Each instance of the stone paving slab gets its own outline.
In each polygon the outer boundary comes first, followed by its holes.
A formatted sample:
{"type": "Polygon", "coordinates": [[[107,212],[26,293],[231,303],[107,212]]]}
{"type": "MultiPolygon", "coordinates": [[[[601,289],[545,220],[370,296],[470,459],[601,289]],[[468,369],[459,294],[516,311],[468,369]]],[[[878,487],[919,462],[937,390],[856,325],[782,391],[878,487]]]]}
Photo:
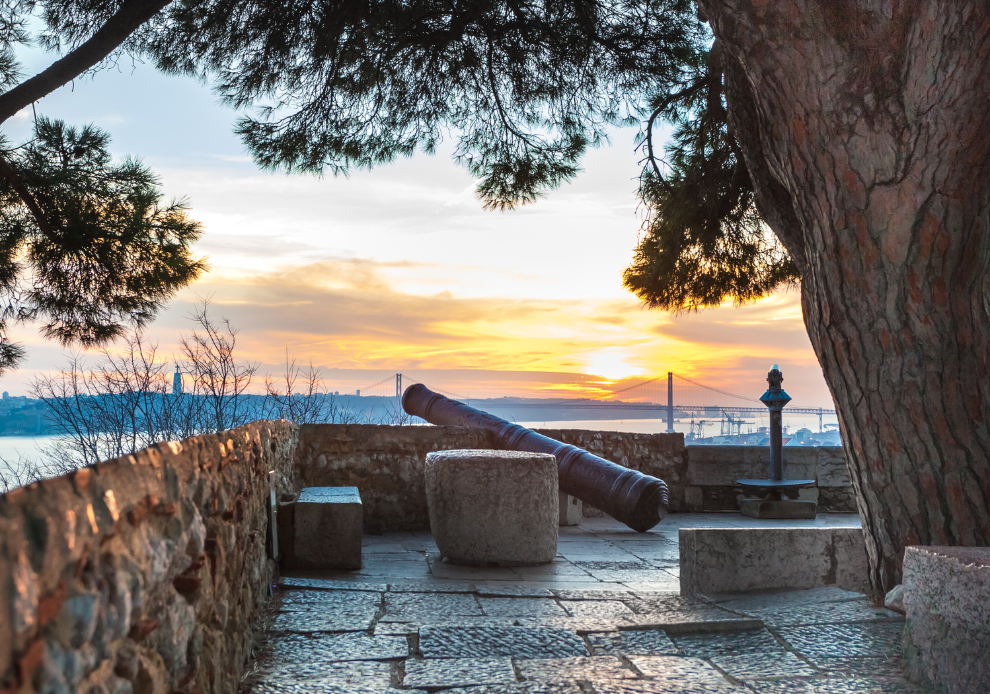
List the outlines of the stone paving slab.
{"type": "Polygon", "coordinates": [[[370,608],[362,611],[344,612],[331,612],[318,610],[296,611],[288,611],[280,613],[276,618],[271,631],[278,632],[312,633],[317,632],[364,632],[370,629],[378,612],[377,608],[370,608]]]}
{"type": "Polygon", "coordinates": [[[776,632],[791,645],[795,651],[814,660],[815,656],[838,657],[869,656],[895,658],[900,657],[903,625],[896,623],[866,623],[860,624],[820,625],[779,628],[776,632]]]}
{"type": "Polygon", "coordinates": [[[568,616],[567,612],[551,598],[501,597],[480,597],[479,602],[484,613],[489,616],[506,617],[564,617],[568,616]]]}
{"type": "Polygon", "coordinates": [[[557,683],[545,682],[523,682],[514,684],[486,685],[458,688],[443,690],[445,694],[583,694],[582,688],[574,682],[561,682],[557,683]]]}
{"type": "Polygon", "coordinates": [[[387,593],[386,598],[386,611],[381,621],[414,621],[423,617],[484,616],[474,594],[424,593],[387,593]]]}
{"type": "Polygon", "coordinates": [[[757,682],[750,685],[757,694],[926,694],[926,690],[902,680],[878,678],[831,678],[816,680],[780,680],[776,682],[757,682]]]}
{"type": "Polygon", "coordinates": [[[703,633],[717,633],[742,631],[762,627],[764,623],[759,619],[734,617],[730,615],[725,617],[707,617],[673,613],[671,614],[643,615],[635,615],[625,619],[630,623],[619,627],[621,629],[662,629],[672,636],[703,633]]]}
{"type": "Polygon", "coordinates": [[[579,589],[562,589],[552,591],[562,600],[566,601],[573,600],[591,600],[608,601],[628,598],[631,597],[631,593],[627,591],[612,591],[579,589]]]}
{"type": "Polygon", "coordinates": [[[438,581],[434,580],[432,581],[397,583],[389,585],[389,591],[393,593],[474,593],[476,589],[475,584],[449,581],[438,581]]]}
{"type": "Polygon", "coordinates": [[[522,660],[516,663],[522,677],[526,680],[555,682],[585,680],[593,681],[598,680],[635,679],[638,675],[626,666],[620,658],[613,656],[594,656],[586,657],[522,660]]]}
{"type": "Polygon", "coordinates": [[[767,629],[757,629],[726,633],[689,635],[685,636],[675,636],[671,639],[683,655],[706,658],[715,655],[731,655],[749,653],[762,653],[772,655],[787,651],[767,629]]]}
{"type": "Polygon", "coordinates": [[[615,617],[613,616],[628,617],[634,616],[635,613],[624,603],[616,600],[617,601],[570,601],[565,603],[565,608],[573,617],[584,618],[615,617]]]}
{"type": "Polygon", "coordinates": [[[615,632],[625,628],[634,628],[635,624],[621,617],[584,618],[576,617],[550,617],[548,618],[518,618],[514,620],[517,625],[524,626],[537,627],[544,626],[571,630],[581,635],[596,632],[615,632]]]}
{"type": "Polygon", "coordinates": [[[281,611],[299,611],[330,610],[344,612],[363,612],[370,609],[377,610],[381,605],[381,593],[360,591],[332,591],[303,589],[305,590],[288,590],[280,592],[281,601],[279,606],[281,611]]]}
{"type": "Polygon", "coordinates": [[[751,609],[739,612],[760,618],[769,626],[787,626],[882,621],[904,622],[903,616],[887,608],[870,606],[865,599],[857,601],[812,604],[777,608],[751,609]]]}
{"type": "Polygon", "coordinates": [[[394,622],[380,621],[376,623],[374,630],[375,635],[397,635],[418,633],[422,627],[465,627],[518,626],[518,620],[511,618],[483,617],[439,616],[433,618],[425,617],[416,622],[394,622]]]}
{"type": "Polygon", "coordinates": [[[361,633],[344,633],[340,634],[322,634],[315,636],[292,634],[275,637],[269,642],[268,654],[273,662],[293,663],[386,660],[404,658],[409,655],[408,640],[403,636],[371,636],[361,633]]]}
{"type": "Polygon", "coordinates": [[[730,609],[736,609],[745,610],[767,608],[781,608],[790,606],[849,601],[858,601],[863,599],[863,594],[832,586],[803,590],[783,591],[755,594],[742,593],[698,595],[698,597],[721,605],[730,609]]]}
{"type": "Polygon", "coordinates": [[[388,687],[380,687],[373,684],[342,684],[318,680],[301,681],[288,680],[284,681],[273,681],[256,684],[250,691],[255,694],[427,694],[426,690],[399,689],[388,687]]]}
{"type": "Polygon", "coordinates": [[[517,658],[556,658],[588,655],[584,641],[574,632],[570,630],[540,627],[500,626],[471,626],[467,627],[422,627],[419,632],[419,650],[425,658],[459,658],[493,656],[511,656],[517,658]]]}
{"type": "Polygon", "coordinates": [[[869,678],[878,677],[898,679],[906,676],[904,661],[899,657],[890,658],[886,657],[830,657],[812,656],[809,660],[812,664],[827,675],[834,677],[864,677],[869,678]]]}
{"type": "Polygon", "coordinates": [[[593,648],[596,655],[678,655],[678,648],[664,632],[659,630],[642,630],[611,633],[589,633],[586,638],[593,648]]]}
{"type": "Polygon", "coordinates": [[[406,662],[403,685],[409,687],[425,687],[429,688],[461,686],[483,684],[516,683],[516,678],[510,658],[466,658],[454,659],[410,660],[406,662]]]}
{"type": "Polygon", "coordinates": [[[550,589],[545,588],[511,585],[497,586],[499,585],[477,585],[477,593],[482,596],[523,597],[554,597],[554,593],[550,589]]]}
{"type": "Polygon", "coordinates": [[[318,662],[277,664],[262,668],[245,679],[253,684],[252,691],[261,692],[272,687],[285,686],[294,682],[315,681],[322,685],[334,685],[340,687],[364,687],[368,691],[380,691],[390,688],[392,680],[392,667],[390,663],[367,661],[335,663],[318,662]]]}
{"type": "Polygon", "coordinates": [[[732,684],[719,672],[707,662],[699,658],[667,656],[639,656],[633,655],[628,657],[629,662],[641,673],[645,676],[656,681],[673,684],[679,684],[689,682],[694,685],[719,686],[724,686],[732,684]]]}
{"type": "Polygon", "coordinates": [[[747,653],[732,655],[713,655],[710,659],[712,664],[735,679],[748,683],[757,680],[787,677],[812,677],[818,675],[818,671],[792,653],[786,652],[769,654],[759,653],[747,653]]]}
{"type": "Polygon", "coordinates": [[[751,694],[749,689],[729,684],[697,683],[688,680],[666,681],[621,680],[606,683],[594,682],[593,687],[596,694],[751,694]]]}
{"type": "Polygon", "coordinates": [[[308,588],[341,591],[359,591],[382,592],[388,590],[388,585],[383,583],[370,583],[314,578],[301,578],[285,577],[279,580],[279,585],[285,588],[308,588]]]}

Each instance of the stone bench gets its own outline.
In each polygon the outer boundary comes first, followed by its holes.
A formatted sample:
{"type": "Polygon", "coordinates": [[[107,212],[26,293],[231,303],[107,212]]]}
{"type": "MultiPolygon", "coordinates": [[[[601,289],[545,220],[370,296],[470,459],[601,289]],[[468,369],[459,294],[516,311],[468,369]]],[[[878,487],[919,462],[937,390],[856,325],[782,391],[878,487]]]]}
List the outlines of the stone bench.
{"type": "Polygon", "coordinates": [[[910,679],[931,685],[949,694],[958,694],[987,691],[990,686],[990,547],[970,547],[910,546],[905,549],[903,568],[903,603],[906,615],[904,654],[910,679]]]}
{"type": "Polygon", "coordinates": [[[361,546],[363,511],[360,495],[357,487],[310,487],[303,489],[294,505],[293,536],[293,566],[300,568],[357,570],[361,568],[361,546]]]}
{"type": "Polygon", "coordinates": [[[559,515],[557,464],[553,455],[493,450],[449,450],[429,453],[426,457],[425,471],[426,491],[431,529],[441,556],[451,563],[470,565],[522,566],[551,562],[556,555],[559,515]]]}
{"type": "Polygon", "coordinates": [[[838,527],[768,528],[681,528],[679,532],[680,584],[682,594],[734,593],[767,590],[804,589],[832,586],[858,592],[868,592],[869,586],[865,544],[861,528],[838,527]]]}

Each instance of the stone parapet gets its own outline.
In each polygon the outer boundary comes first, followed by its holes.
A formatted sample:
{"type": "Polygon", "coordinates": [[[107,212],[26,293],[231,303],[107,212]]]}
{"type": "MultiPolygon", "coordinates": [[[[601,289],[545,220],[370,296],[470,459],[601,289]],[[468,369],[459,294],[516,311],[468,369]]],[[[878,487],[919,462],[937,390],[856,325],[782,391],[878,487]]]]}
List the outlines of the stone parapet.
{"type": "Polygon", "coordinates": [[[967,694],[987,691],[990,680],[990,547],[966,547],[912,546],[905,549],[903,568],[903,604],[907,620],[904,639],[904,654],[909,676],[916,681],[931,685],[948,694],[967,694]]]}
{"type": "MultiPolygon", "coordinates": [[[[737,479],[760,479],[769,477],[770,449],[764,446],[741,446],[704,445],[687,447],[686,479],[684,483],[685,512],[738,510],[742,491],[736,484],[737,479]]],[[[818,502],[819,512],[854,513],[858,511],[842,447],[810,447],[796,446],[783,448],[785,478],[791,479],[815,479],[815,486],[802,489],[798,498],[818,502]]]]}
{"type": "Polygon", "coordinates": [[[292,452],[296,442],[296,426],[288,422],[256,422],[227,432],[163,444],[12,491],[0,500],[0,690],[68,692],[192,692],[233,694],[241,678],[273,576],[274,563],[266,555],[270,470],[276,471],[282,493],[292,486],[292,452]]]}

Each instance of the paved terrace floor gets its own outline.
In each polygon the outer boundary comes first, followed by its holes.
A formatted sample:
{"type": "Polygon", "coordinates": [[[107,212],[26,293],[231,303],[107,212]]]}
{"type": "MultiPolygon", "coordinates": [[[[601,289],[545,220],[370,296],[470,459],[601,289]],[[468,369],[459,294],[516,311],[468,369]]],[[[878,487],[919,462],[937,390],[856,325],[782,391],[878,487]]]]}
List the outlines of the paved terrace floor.
{"type": "Polygon", "coordinates": [[[676,514],[647,533],[636,533],[610,518],[586,519],[579,528],[560,528],[557,559],[550,565],[513,569],[460,567],[441,562],[430,533],[406,532],[364,537],[364,568],[358,572],[293,573],[281,579],[267,639],[241,691],[263,693],[372,694],[445,691],[451,694],[645,694],[746,693],[843,694],[856,692],[923,693],[905,680],[899,651],[903,621],[899,614],[870,606],[863,595],[832,588],[781,593],[682,597],[679,593],[677,531],[679,527],[859,526],[856,515],[820,515],[816,521],[758,521],[731,514],[676,514]]]}

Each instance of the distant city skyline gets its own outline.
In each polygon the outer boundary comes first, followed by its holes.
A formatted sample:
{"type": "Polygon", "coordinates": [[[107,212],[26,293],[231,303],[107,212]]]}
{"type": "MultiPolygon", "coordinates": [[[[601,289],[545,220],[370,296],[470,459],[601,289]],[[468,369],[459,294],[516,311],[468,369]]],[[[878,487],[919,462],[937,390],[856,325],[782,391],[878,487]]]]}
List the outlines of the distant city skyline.
{"type": "MultiPolygon", "coordinates": [[[[672,370],[730,390],[760,394],[769,365],[779,363],[795,402],[830,407],[831,400],[804,329],[797,291],[785,292],[741,309],[730,307],[679,316],[647,311],[621,285],[621,273],[630,260],[642,219],[635,195],[638,156],[633,150],[633,129],[616,130],[612,146],[588,153],[580,177],[532,206],[506,213],[484,212],[473,194],[474,180],[450,160],[447,143],[433,156],[423,155],[338,179],[265,173],[255,167],[230,129],[238,114],[217,104],[207,87],[189,79],[161,76],[151,66],[123,61],[119,67],[76,82],[37,102],[38,113],[77,125],[91,122],[111,133],[115,154],[141,156],[162,178],[167,196],[188,197],[191,216],[204,224],[205,233],[195,252],[209,257],[211,272],[179,295],[147,331],[166,357],[177,353],[177,336],[193,327],[185,318],[202,295],[212,297],[215,314],[228,317],[239,330],[240,357],[262,363],[261,371],[277,371],[286,353],[326,369],[330,389],[351,392],[368,384],[363,375],[403,371],[434,373],[451,392],[472,383],[472,397],[587,395],[623,378],[656,376],[672,370]]],[[[23,395],[33,374],[62,366],[66,351],[40,337],[30,323],[12,331],[29,351],[23,368],[0,377],[0,389],[23,395]]],[[[5,133],[15,144],[28,136],[32,114],[27,110],[10,123],[5,133]]],[[[53,59],[27,51],[24,73],[37,72],[53,59]]]]}

